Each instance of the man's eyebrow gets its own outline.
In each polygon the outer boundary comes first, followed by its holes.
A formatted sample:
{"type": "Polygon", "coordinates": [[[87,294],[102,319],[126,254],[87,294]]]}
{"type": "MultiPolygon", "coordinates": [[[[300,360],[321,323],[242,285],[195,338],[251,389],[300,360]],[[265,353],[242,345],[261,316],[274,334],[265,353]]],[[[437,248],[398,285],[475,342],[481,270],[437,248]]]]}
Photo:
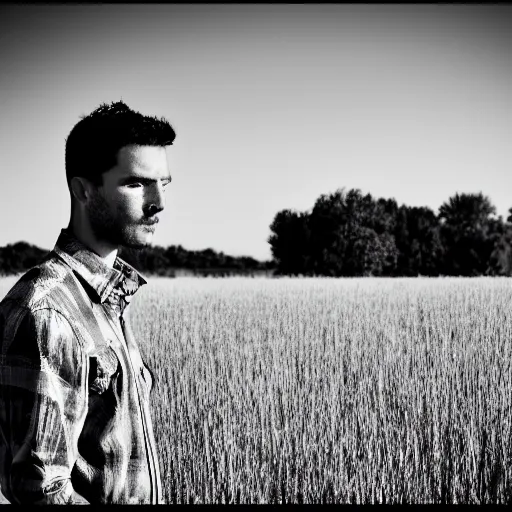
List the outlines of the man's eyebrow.
{"type": "Polygon", "coordinates": [[[153,179],[142,176],[132,175],[121,180],[122,184],[134,182],[139,182],[147,184],[155,183],[159,181],[163,181],[164,182],[169,183],[173,180],[171,176],[167,176],[163,178],[157,179],[153,179]]]}

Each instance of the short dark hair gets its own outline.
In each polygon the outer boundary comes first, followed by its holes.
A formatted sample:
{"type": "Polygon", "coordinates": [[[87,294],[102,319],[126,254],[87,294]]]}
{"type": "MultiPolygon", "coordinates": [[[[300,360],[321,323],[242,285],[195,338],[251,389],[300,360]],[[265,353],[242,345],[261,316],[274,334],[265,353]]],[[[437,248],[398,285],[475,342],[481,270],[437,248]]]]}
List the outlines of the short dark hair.
{"type": "Polygon", "coordinates": [[[140,145],[163,146],[172,145],[176,135],[172,127],[166,119],[143,115],[131,109],[122,100],[109,104],[103,103],[95,110],[86,116],[82,116],[80,120],[73,128],[66,139],[65,148],[65,159],[66,177],[69,188],[71,179],[76,176],[87,178],[98,186],[102,183],[102,174],[117,165],[117,154],[120,149],[131,144],[140,145]]]}

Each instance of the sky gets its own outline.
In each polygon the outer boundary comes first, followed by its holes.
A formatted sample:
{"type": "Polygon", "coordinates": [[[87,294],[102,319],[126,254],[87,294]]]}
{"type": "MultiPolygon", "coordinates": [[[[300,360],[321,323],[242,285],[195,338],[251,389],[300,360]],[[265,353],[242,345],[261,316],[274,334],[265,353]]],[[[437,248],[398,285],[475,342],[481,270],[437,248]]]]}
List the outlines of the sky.
{"type": "Polygon", "coordinates": [[[76,122],[103,103],[121,100],[142,113],[167,118],[178,135],[167,151],[172,180],[153,244],[166,247],[179,244],[190,250],[214,249],[231,255],[270,260],[270,224],[280,210],[310,211],[320,195],[355,188],[376,198],[393,198],[401,205],[430,207],[434,212],[455,193],[484,193],[505,219],[512,204],[512,5],[502,4],[131,4],[51,5],[19,3],[0,6],[0,247],[21,240],[51,250],[59,233],[69,223],[70,203],[64,168],[65,139],[76,122]]]}

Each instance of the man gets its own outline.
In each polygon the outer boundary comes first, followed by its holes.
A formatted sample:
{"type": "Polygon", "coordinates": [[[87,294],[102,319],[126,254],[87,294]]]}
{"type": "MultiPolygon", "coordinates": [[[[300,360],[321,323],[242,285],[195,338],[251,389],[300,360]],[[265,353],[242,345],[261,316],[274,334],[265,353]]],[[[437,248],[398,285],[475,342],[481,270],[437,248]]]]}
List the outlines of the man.
{"type": "Polygon", "coordinates": [[[103,105],[77,123],[66,140],[65,162],[67,182],[71,197],[71,214],[68,228],[62,229],[54,248],[41,263],[30,270],[19,280],[0,303],[0,481],[2,493],[12,504],[156,504],[162,502],[160,474],[148,401],[153,382],[152,374],[144,363],[127,322],[129,299],[146,280],[130,265],[117,256],[119,247],[142,248],[150,244],[160,212],[164,209],[164,188],[170,181],[165,147],[173,143],[176,134],[167,121],[135,112],[122,102],[103,105]]]}

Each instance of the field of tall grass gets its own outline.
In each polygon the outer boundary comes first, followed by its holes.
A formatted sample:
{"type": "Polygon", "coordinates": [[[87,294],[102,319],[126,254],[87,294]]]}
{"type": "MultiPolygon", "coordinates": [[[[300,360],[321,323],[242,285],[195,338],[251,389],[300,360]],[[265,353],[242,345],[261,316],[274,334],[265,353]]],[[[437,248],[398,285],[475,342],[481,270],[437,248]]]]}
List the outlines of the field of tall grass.
{"type": "Polygon", "coordinates": [[[509,503],[512,489],[512,374],[510,365],[512,344],[512,293],[510,279],[260,279],[234,279],[226,280],[154,279],[136,296],[132,322],[147,361],[155,370],[157,380],[153,408],[168,503],[374,502],[399,503],[509,503]]]}
{"type": "MultiPolygon", "coordinates": [[[[472,278],[414,279],[359,278],[349,279],[153,278],[134,296],[131,322],[143,355],[157,378],[151,402],[167,503],[512,503],[512,321],[512,280],[505,278],[472,278]]],[[[5,279],[0,282],[0,298],[8,290],[5,279]]]]}

